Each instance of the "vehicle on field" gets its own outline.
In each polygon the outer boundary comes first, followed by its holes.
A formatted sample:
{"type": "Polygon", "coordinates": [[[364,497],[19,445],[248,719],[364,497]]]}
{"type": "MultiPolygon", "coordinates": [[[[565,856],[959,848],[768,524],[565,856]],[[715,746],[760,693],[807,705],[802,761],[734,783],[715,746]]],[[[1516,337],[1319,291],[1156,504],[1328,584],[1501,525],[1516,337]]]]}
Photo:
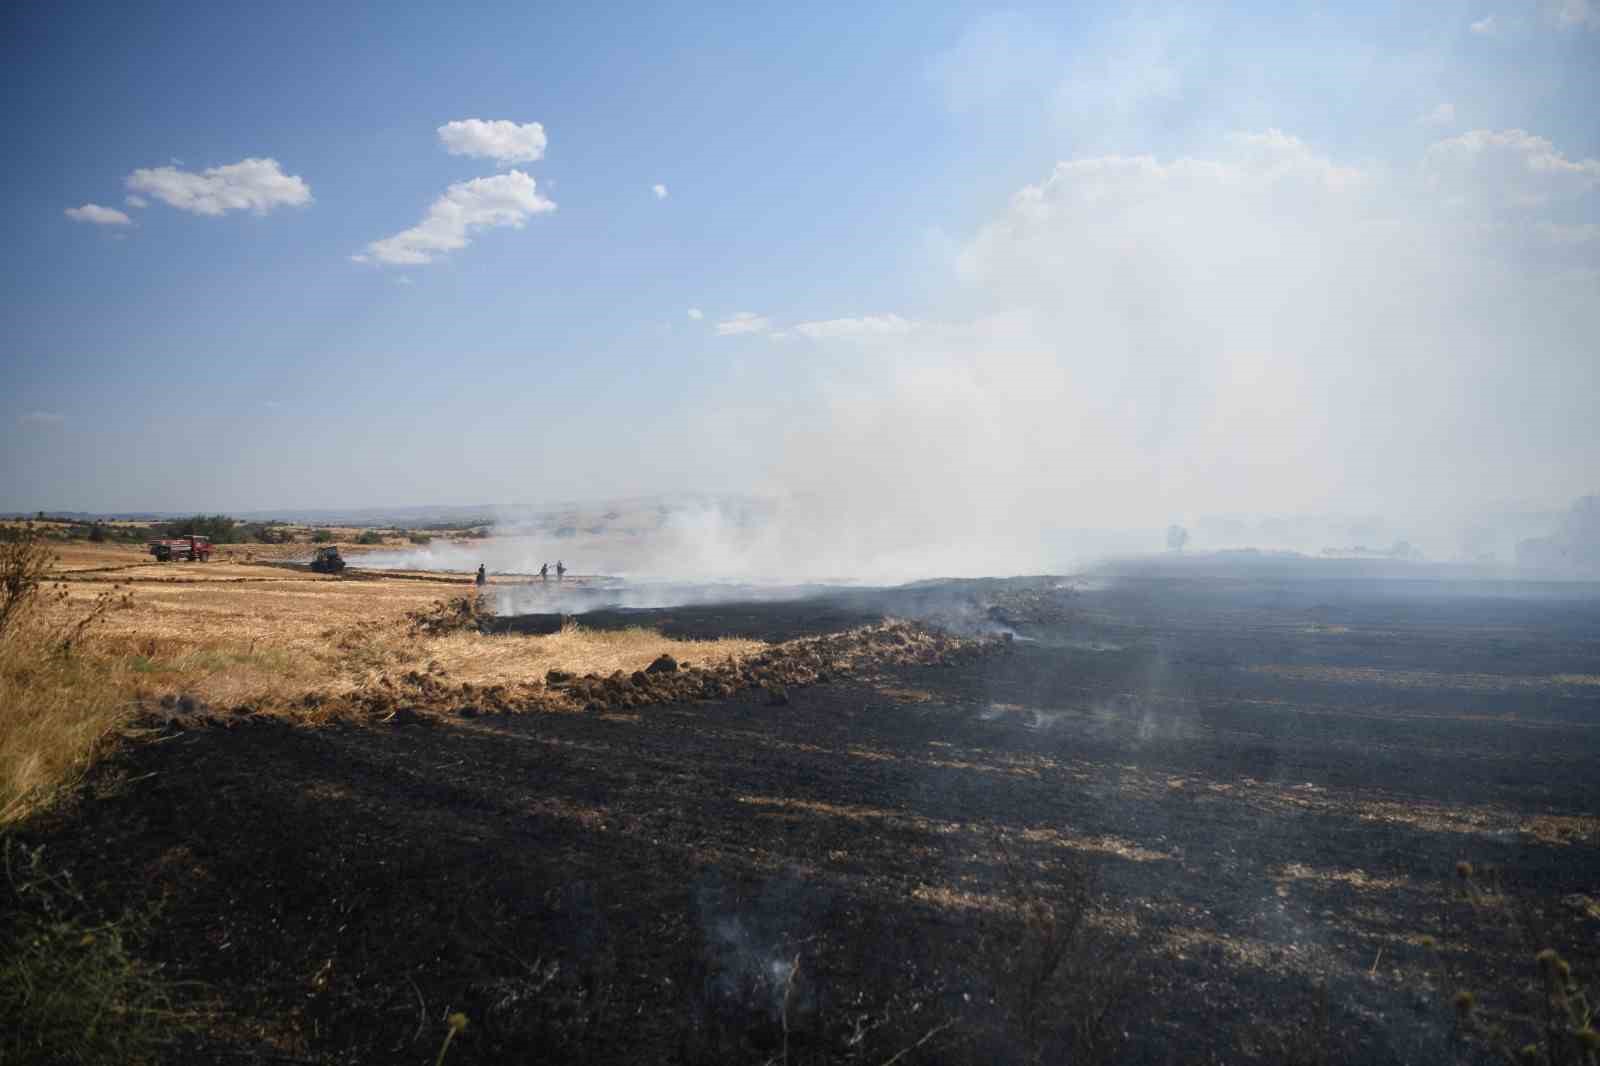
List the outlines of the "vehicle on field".
{"type": "Polygon", "coordinates": [[[208,561],[213,551],[213,546],[206,536],[187,536],[186,537],[152,540],[147,545],[149,552],[158,562],[181,561],[208,561]]]}
{"type": "Polygon", "coordinates": [[[325,573],[338,573],[344,570],[346,565],[336,546],[328,546],[318,550],[310,565],[313,571],[325,573]]]}

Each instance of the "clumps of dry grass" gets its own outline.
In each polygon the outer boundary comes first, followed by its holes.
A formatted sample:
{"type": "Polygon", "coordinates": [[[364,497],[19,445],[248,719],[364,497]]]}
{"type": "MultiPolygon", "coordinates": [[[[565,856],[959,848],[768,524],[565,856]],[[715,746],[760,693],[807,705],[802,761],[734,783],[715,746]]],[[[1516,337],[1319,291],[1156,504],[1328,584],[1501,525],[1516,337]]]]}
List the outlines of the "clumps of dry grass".
{"type": "MultiPolygon", "coordinates": [[[[460,714],[583,710],[606,705],[587,694],[587,685],[638,674],[660,657],[722,661],[724,669],[767,646],[759,642],[734,638],[705,641],[678,641],[642,627],[611,631],[585,628],[569,620],[558,633],[543,635],[486,635],[469,626],[442,625],[443,635],[415,633],[410,624],[390,632],[377,627],[365,634],[373,666],[349,683],[304,693],[292,708],[298,718],[316,720],[339,716],[380,717],[419,710],[460,714]]],[[[431,619],[448,619],[463,611],[447,603],[424,614],[431,619]]],[[[670,694],[663,689],[657,702],[670,701],[670,694]]]]}
{"type": "Polygon", "coordinates": [[[414,634],[436,636],[464,632],[478,632],[486,613],[482,609],[479,597],[474,593],[447,600],[441,600],[427,608],[408,613],[411,630],[414,634]]]}
{"type": "Polygon", "coordinates": [[[103,591],[77,616],[52,615],[40,609],[45,599],[63,600],[64,592],[47,588],[45,581],[54,557],[33,529],[26,527],[0,544],[0,826],[15,821],[85,769],[129,716],[130,708],[116,677],[116,664],[97,653],[87,638],[105,616],[131,602],[118,586],[103,591]]]}
{"type": "Polygon", "coordinates": [[[639,627],[611,630],[590,628],[568,619],[558,632],[540,636],[505,635],[481,636],[476,633],[455,633],[430,643],[430,657],[444,664],[454,676],[477,682],[497,680],[545,680],[551,670],[576,676],[607,677],[620,670],[627,674],[643,669],[664,654],[681,664],[738,662],[766,650],[767,644],[749,639],[682,640],[666,637],[656,630],[639,627]]]}
{"type": "Polygon", "coordinates": [[[835,634],[770,646],[747,641],[752,653],[692,667],[675,660],[649,670],[636,669],[630,676],[620,668],[607,675],[593,671],[581,677],[548,677],[552,686],[561,689],[572,704],[593,710],[622,709],[649,704],[730,697],[743,690],[762,689],[773,706],[787,703],[790,691],[874,666],[893,664],[933,664],[979,653],[982,645],[907,622],[890,622],[835,634]]]}
{"type": "MultiPolygon", "coordinates": [[[[1524,946],[1531,955],[1537,977],[1513,978],[1503,986],[1481,992],[1468,988],[1457,988],[1452,999],[1457,1034],[1465,1041],[1479,1045],[1508,1062],[1560,1066],[1600,1066],[1600,1004],[1593,1002],[1571,964],[1550,946],[1534,951],[1524,946]]],[[[1464,860],[1455,867],[1460,897],[1478,918],[1478,925],[1463,932],[1472,939],[1487,938],[1497,925],[1514,940],[1527,944],[1535,924],[1531,913],[1518,914],[1504,887],[1501,870],[1479,868],[1464,860]]]]}
{"type": "Polygon", "coordinates": [[[791,690],[886,664],[933,664],[982,653],[986,646],[906,622],[891,622],[842,633],[772,645],[739,637],[697,642],[675,640],[648,629],[593,630],[569,620],[558,633],[541,636],[485,635],[469,629],[414,641],[414,648],[398,668],[374,672],[353,689],[308,695],[302,711],[313,716],[386,716],[419,710],[443,713],[605,711],[732,696],[751,689],[763,689],[771,705],[787,704],[791,690]]]}
{"type": "Polygon", "coordinates": [[[1597,1010],[1568,962],[1553,949],[1545,947],[1534,955],[1540,987],[1536,1006],[1532,1010],[1486,1009],[1472,990],[1459,990],[1454,998],[1458,1030],[1466,1038],[1489,1046],[1508,1062],[1536,1064],[1543,1066],[1593,1066],[1600,1061],[1600,1031],[1596,1031],[1597,1010]]]}
{"type": "Polygon", "coordinates": [[[15,630],[32,607],[36,605],[56,557],[30,522],[19,529],[7,528],[4,537],[0,537],[0,637],[15,630]]]}

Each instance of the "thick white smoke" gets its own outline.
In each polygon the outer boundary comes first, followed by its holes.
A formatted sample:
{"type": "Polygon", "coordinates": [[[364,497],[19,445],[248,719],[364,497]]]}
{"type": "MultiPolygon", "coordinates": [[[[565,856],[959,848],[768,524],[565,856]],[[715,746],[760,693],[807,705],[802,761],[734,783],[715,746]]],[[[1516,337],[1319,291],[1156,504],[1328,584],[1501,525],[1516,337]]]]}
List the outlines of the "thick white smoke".
{"type": "Polygon", "coordinates": [[[1192,526],[1197,550],[1220,547],[1217,531],[1237,527],[1245,544],[1306,550],[1409,541],[1433,558],[1461,558],[1463,531],[1484,525],[1483,508],[1502,499],[1565,502],[1589,491],[1600,453],[1593,403],[1600,302],[1600,229],[1591,222],[1600,162],[1565,157],[1557,146],[1523,131],[1479,131],[1419,144],[1408,167],[1338,160],[1288,133],[1271,130],[1225,136],[1210,152],[1177,158],[1111,155],[1066,160],[1015,195],[959,249],[939,316],[894,315],[792,324],[764,344],[791,402],[742,424],[736,419],[748,381],[707,399],[707,430],[738,442],[760,469],[756,509],[710,500],[673,504],[646,530],[547,530],[507,514],[497,544],[441,552],[524,574],[563,555],[584,571],[673,580],[894,581],[924,577],[1068,570],[1103,552],[1161,550],[1169,521],[1192,526]],[[1297,516],[1290,523],[1261,523],[1266,514],[1297,516]]]}
{"type": "Polygon", "coordinates": [[[1070,160],[1019,193],[963,250],[950,302],[974,311],[899,331],[773,341],[821,403],[786,415],[771,486],[784,505],[773,531],[744,555],[746,567],[794,575],[910,576],[1038,570],[1069,565],[1099,546],[1086,531],[1148,529],[1151,549],[1169,520],[1230,513],[1376,514],[1423,546],[1453,554],[1464,522],[1486,502],[1508,499],[1566,500],[1582,494],[1600,461],[1594,418],[1594,336],[1600,336],[1600,230],[1572,219],[1591,212],[1600,163],[1566,158],[1555,145],[1519,131],[1468,134],[1419,147],[1413,167],[1393,169],[1333,159],[1286,132],[1233,134],[1202,157],[1108,156],[1070,160]]]}

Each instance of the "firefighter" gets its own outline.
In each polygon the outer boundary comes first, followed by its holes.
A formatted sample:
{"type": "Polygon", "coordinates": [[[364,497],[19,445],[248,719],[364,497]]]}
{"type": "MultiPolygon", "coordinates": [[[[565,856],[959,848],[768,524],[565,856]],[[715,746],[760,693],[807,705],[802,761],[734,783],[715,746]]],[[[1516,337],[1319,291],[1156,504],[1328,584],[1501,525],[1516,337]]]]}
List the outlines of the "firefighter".
{"type": "Polygon", "coordinates": [[[486,583],[486,570],[484,565],[480,564],[476,574],[475,582],[477,586],[484,586],[486,583]]]}

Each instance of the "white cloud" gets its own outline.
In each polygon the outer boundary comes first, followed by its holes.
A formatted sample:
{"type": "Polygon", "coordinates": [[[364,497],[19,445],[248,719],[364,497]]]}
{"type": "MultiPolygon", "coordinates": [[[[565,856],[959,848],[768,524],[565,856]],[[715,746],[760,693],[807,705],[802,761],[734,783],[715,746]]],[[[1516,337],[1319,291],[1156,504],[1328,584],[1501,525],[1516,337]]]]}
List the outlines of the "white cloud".
{"type": "Polygon", "coordinates": [[[125,205],[136,208],[144,208],[148,206],[148,201],[142,197],[132,194],[125,196],[125,205]]]}
{"type": "Polygon", "coordinates": [[[130,217],[121,211],[86,202],[82,207],[65,209],[64,214],[71,220],[101,225],[130,225],[130,217]]]}
{"type": "Polygon", "coordinates": [[[19,415],[17,419],[18,425],[24,428],[47,428],[58,427],[64,424],[66,420],[64,415],[59,413],[43,411],[31,411],[19,415]]]}
{"type": "Polygon", "coordinates": [[[1558,0],[1555,10],[1555,16],[1558,24],[1564,27],[1580,27],[1590,29],[1600,28],[1600,9],[1590,0],[1558,0]]]}
{"type": "Polygon", "coordinates": [[[1318,154],[1305,141],[1274,128],[1258,133],[1234,133],[1225,139],[1234,152],[1223,155],[1224,166],[1231,166],[1244,180],[1267,183],[1290,181],[1304,182],[1334,192],[1347,191],[1365,182],[1369,175],[1359,167],[1338,165],[1318,154]]]}
{"type": "Polygon", "coordinates": [[[366,253],[352,257],[357,262],[375,261],[398,265],[417,265],[432,262],[435,255],[467,247],[472,235],[486,228],[503,227],[521,229],[530,217],[556,210],[556,204],[538,192],[534,179],[521,171],[514,170],[504,174],[453,184],[433,203],[424,219],[416,226],[390,237],[368,243],[366,253]]]}
{"type": "Polygon", "coordinates": [[[439,140],[451,155],[493,159],[500,165],[534,162],[543,158],[547,144],[547,137],[541,122],[519,124],[506,120],[465,119],[450,122],[437,128],[439,140]]]}
{"type": "Polygon", "coordinates": [[[416,285],[414,281],[410,276],[403,275],[399,275],[394,278],[395,284],[408,287],[416,285]]]}
{"type": "Polygon", "coordinates": [[[1439,190],[1455,201],[1489,207],[1498,206],[1533,207],[1557,198],[1574,196],[1593,190],[1600,182],[1600,159],[1568,159],[1548,139],[1517,129],[1495,131],[1478,129],[1430,145],[1428,155],[1429,172],[1439,190]]]}
{"type": "MultiPolygon", "coordinates": [[[[1156,226],[1158,221],[1138,211],[1144,204],[1177,202],[1183,196],[1203,197],[1237,212],[1258,211],[1258,203],[1272,199],[1293,200],[1313,211],[1333,210],[1354,201],[1370,180],[1361,168],[1336,164],[1294,137],[1272,128],[1264,132],[1233,134],[1224,139],[1226,149],[1214,158],[1181,157],[1163,163],[1150,156],[1101,156],[1058,162],[1048,180],[1015,193],[1007,216],[985,228],[957,259],[957,271],[971,280],[981,280],[991,269],[989,246],[1013,247],[1022,234],[1066,217],[1113,218],[1125,213],[1140,224],[1156,226]]],[[[1096,224],[1091,231],[1118,245],[1159,238],[1159,233],[1107,230],[1096,224]]]]}
{"type": "Polygon", "coordinates": [[[691,319],[697,321],[702,320],[704,316],[702,309],[692,307],[687,310],[687,316],[691,319]]]}
{"type": "Polygon", "coordinates": [[[793,330],[808,338],[816,340],[831,339],[860,339],[904,335],[916,327],[916,323],[895,314],[836,319],[801,323],[794,326],[793,330]]]}
{"type": "Polygon", "coordinates": [[[1442,102],[1422,118],[1423,122],[1436,125],[1453,125],[1456,120],[1456,113],[1454,105],[1448,102],[1442,102]]]}
{"type": "Polygon", "coordinates": [[[132,195],[146,194],[178,209],[205,216],[219,216],[230,210],[251,210],[262,215],[279,206],[301,206],[312,202],[311,190],[301,177],[284,174],[277,160],[269,158],[247,158],[237,163],[210,168],[198,174],[181,170],[173,166],[135,170],[124,182],[132,195]]]}
{"type": "Polygon", "coordinates": [[[768,331],[771,325],[770,319],[752,312],[745,311],[735,313],[719,322],[714,327],[718,336],[725,336],[762,333],[768,331]]]}
{"type": "Polygon", "coordinates": [[[655,197],[659,200],[665,200],[669,195],[667,187],[663,184],[658,183],[651,186],[655,197]]]}
{"type": "Polygon", "coordinates": [[[1470,31],[1475,34],[1485,36],[1492,36],[1498,31],[1495,16],[1491,15],[1480,20],[1472,22],[1469,27],[1470,31]]]}

